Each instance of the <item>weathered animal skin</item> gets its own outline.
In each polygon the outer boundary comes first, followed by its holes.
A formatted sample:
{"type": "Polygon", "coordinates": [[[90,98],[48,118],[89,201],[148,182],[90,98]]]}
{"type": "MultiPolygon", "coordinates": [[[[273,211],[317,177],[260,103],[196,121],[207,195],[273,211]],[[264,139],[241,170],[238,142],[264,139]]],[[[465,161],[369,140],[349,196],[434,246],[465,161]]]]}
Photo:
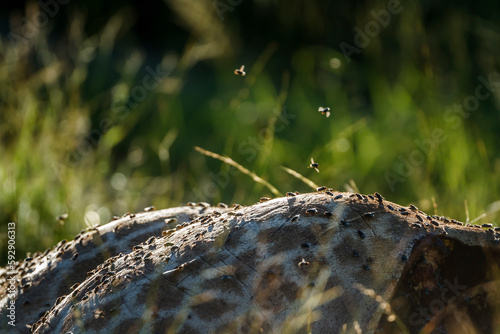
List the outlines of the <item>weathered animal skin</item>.
{"type": "MultiPolygon", "coordinates": [[[[208,208],[205,204],[201,205],[182,207],[144,213],[128,214],[121,218],[105,225],[88,229],[78,234],[74,240],[67,242],[63,240],[59,244],[43,253],[39,253],[21,263],[16,263],[16,285],[18,293],[15,300],[16,314],[16,325],[15,332],[22,333],[30,333],[28,326],[34,323],[44,315],[56,301],[58,297],[71,293],[70,287],[85,280],[87,273],[111,257],[121,254],[127,254],[131,252],[134,246],[141,243],[154,236],[160,236],[163,231],[187,222],[201,215],[214,212],[215,208],[208,208]]],[[[0,269],[0,307],[1,331],[13,328],[6,324],[8,300],[7,298],[8,276],[6,269],[0,269]]],[[[219,212],[225,210],[218,207],[219,212]]]]}
{"type": "Polygon", "coordinates": [[[32,328],[35,333],[235,333],[241,332],[288,333],[298,332],[329,333],[347,332],[384,333],[418,332],[455,333],[465,332],[492,333],[500,328],[495,314],[498,291],[495,274],[500,260],[499,234],[491,228],[472,227],[443,217],[430,217],[413,206],[406,208],[384,200],[379,196],[332,192],[320,192],[276,199],[237,209],[198,217],[137,245],[132,252],[115,256],[101,263],[68,294],[62,293],[49,312],[42,316],[32,328]]]}

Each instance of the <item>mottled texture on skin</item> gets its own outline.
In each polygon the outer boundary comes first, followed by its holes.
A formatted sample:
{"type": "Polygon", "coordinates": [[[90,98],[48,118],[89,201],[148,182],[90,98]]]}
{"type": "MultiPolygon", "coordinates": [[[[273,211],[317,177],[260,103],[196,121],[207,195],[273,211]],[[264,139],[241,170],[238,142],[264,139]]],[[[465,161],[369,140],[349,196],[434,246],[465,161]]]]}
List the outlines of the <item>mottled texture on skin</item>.
{"type": "MultiPolygon", "coordinates": [[[[412,332],[417,331],[431,319],[415,317],[415,305],[423,307],[437,298],[453,275],[467,281],[470,287],[484,281],[465,272],[475,263],[467,255],[470,250],[477,260],[486,251],[497,265],[500,257],[497,232],[463,226],[442,217],[430,217],[414,208],[407,208],[373,197],[344,193],[341,199],[336,194],[314,193],[276,199],[206,217],[198,217],[182,227],[166,231],[162,237],[151,239],[137,246],[133,252],[111,258],[102,263],[70,294],[59,300],[33,328],[36,333],[66,332],[105,333],[165,333],[169,331],[182,333],[257,332],[295,332],[310,328],[315,333],[337,333],[345,326],[350,330],[358,326],[366,333],[372,333],[378,328],[384,332],[396,332],[400,330],[384,311],[381,303],[395,299],[402,311],[401,320],[412,332]],[[463,265],[453,257],[457,252],[462,255],[463,265]]],[[[442,331],[451,328],[444,319],[434,327],[442,331]]],[[[481,270],[488,277],[486,265],[481,270]]]]}
{"type": "MultiPolygon", "coordinates": [[[[29,333],[28,325],[35,323],[55,303],[57,298],[68,294],[72,285],[77,284],[85,280],[89,272],[108,259],[119,254],[126,254],[131,252],[133,247],[145,241],[154,236],[159,237],[163,231],[171,228],[178,224],[187,222],[195,217],[212,212],[216,209],[220,211],[226,210],[219,208],[206,208],[199,206],[189,206],[149,212],[145,213],[128,214],[121,218],[104,225],[89,229],[85,232],[78,235],[74,240],[67,242],[61,242],[56,246],[42,254],[35,254],[32,260],[16,263],[16,285],[18,293],[16,300],[16,332],[23,333],[29,333]],[[22,289],[27,284],[31,286],[22,289]]],[[[2,268],[0,275],[0,319],[6,319],[7,295],[6,297],[8,283],[6,279],[12,277],[2,268]]],[[[9,329],[5,321],[2,321],[0,330],[9,329]]]]}

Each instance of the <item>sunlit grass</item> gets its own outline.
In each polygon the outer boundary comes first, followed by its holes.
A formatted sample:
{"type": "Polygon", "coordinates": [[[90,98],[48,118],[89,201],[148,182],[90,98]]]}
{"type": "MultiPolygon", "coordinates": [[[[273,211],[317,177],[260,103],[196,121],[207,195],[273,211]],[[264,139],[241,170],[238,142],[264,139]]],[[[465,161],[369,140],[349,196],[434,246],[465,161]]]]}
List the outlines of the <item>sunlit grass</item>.
{"type": "MultiPolygon", "coordinates": [[[[64,238],[71,238],[88,224],[106,223],[113,217],[151,205],[162,208],[193,201],[254,203],[260,196],[276,193],[241,173],[220,180],[220,172],[230,172],[232,167],[201,155],[192,148],[196,145],[230,158],[281,191],[310,191],[310,186],[284,171],[280,166],[286,166],[314,183],[340,190],[357,188],[362,193],[380,192],[389,200],[403,204],[413,203],[423,210],[466,221],[466,208],[471,222],[496,222],[498,209],[500,162],[492,120],[498,120],[498,92],[494,93],[466,118],[447,119],[444,112],[474,93],[478,76],[487,77],[495,68],[495,63],[481,70],[456,66],[458,81],[451,81],[440,66],[448,60],[434,48],[436,40],[427,40],[419,8],[403,12],[390,31],[385,31],[363,51],[365,63],[354,60],[348,65],[336,46],[304,46],[285,56],[278,43],[270,42],[264,50],[245,50],[231,29],[220,22],[209,6],[189,11],[196,4],[171,1],[171,5],[187,29],[193,33],[184,50],[163,54],[159,63],[147,63],[145,51],[122,43],[130,26],[127,11],[118,12],[102,31],[93,36],[83,36],[80,28],[85,19],[77,14],[68,32],[71,53],[48,43],[48,31],[43,30],[27,45],[12,48],[7,38],[0,39],[0,139],[0,222],[17,222],[17,256],[22,259],[27,251],[43,250],[64,238]],[[158,67],[169,73],[140,101],[133,98],[134,87],[140,87],[149,70],[158,67]],[[446,139],[424,153],[418,143],[430,139],[435,129],[441,129],[446,139]],[[387,64],[386,59],[393,56],[383,45],[389,37],[401,43],[394,63],[387,64]],[[420,157],[404,178],[397,171],[399,163],[420,157]],[[277,72],[273,66],[285,57],[290,65],[285,71],[277,72]],[[333,115],[328,119],[317,112],[319,106],[330,106],[333,115]],[[320,164],[321,174],[308,167],[311,155],[320,164]],[[247,77],[235,76],[232,70],[246,64],[247,77]],[[400,177],[392,186],[387,181],[388,172],[400,177]],[[68,164],[68,157],[77,152],[78,163],[68,164]],[[62,223],[54,218],[68,212],[69,218],[62,223]],[[128,102],[136,106],[126,111],[121,108],[128,102]]],[[[448,42],[460,56],[452,64],[462,65],[468,50],[460,48],[461,43],[455,39],[448,42]]],[[[457,23],[452,18],[443,21],[443,31],[447,31],[457,23]]],[[[0,234],[2,242],[7,237],[5,228],[0,234]]],[[[5,249],[0,249],[0,256],[5,263],[5,249]]]]}
{"type": "Polygon", "coordinates": [[[203,149],[199,147],[195,146],[195,150],[209,157],[214,158],[223,162],[238,169],[242,173],[251,177],[253,181],[264,186],[270,190],[274,194],[272,195],[278,196],[282,195],[275,187],[268,182],[264,180],[254,173],[250,171],[230,158],[226,157],[220,155],[203,149]]]}
{"type": "Polygon", "coordinates": [[[299,173],[289,168],[282,166],[281,167],[282,169],[291,175],[300,180],[310,187],[314,190],[317,188],[319,186],[309,179],[305,177],[299,173]]]}

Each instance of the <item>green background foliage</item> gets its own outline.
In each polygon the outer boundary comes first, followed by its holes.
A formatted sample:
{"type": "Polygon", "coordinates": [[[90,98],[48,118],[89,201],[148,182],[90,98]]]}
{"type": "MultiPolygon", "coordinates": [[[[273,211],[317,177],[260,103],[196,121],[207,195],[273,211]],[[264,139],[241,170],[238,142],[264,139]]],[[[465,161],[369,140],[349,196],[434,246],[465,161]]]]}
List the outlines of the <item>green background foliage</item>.
{"type": "MultiPolygon", "coordinates": [[[[152,205],[159,209],[196,201],[254,204],[262,196],[272,195],[269,190],[228,165],[194,151],[194,145],[230,157],[275,186],[281,192],[312,189],[280,168],[289,167],[320,185],[365,193],[379,192],[387,199],[404,205],[411,203],[430,213],[478,223],[497,222],[500,166],[499,123],[500,82],[499,69],[500,28],[499,24],[500,4],[496,2],[367,1],[339,3],[318,1],[252,0],[230,1],[170,0],[145,3],[116,1],[75,3],[44,2],[45,8],[31,2],[18,8],[5,8],[0,17],[0,209],[0,243],[6,246],[8,221],[17,222],[17,259],[23,258],[26,252],[41,251],[64,238],[72,238],[82,229],[152,205]],[[332,114],[329,119],[317,112],[319,106],[330,106],[332,114]],[[247,76],[236,76],[232,71],[245,63],[247,76]],[[312,156],[320,165],[320,174],[308,167],[312,156]],[[67,213],[69,218],[60,222],[55,217],[67,213]]],[[[0,249],[2,263],[6,262],[6,247],[0,249]]]]}

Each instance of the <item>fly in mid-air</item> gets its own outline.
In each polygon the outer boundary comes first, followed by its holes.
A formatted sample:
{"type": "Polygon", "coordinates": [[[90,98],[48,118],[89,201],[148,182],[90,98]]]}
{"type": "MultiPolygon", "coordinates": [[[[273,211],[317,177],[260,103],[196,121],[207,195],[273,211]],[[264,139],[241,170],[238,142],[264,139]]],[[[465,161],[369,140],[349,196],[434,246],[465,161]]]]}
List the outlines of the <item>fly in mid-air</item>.
{"type": "Polygon", "coordinates": [[[324,115],[326,114],[327,119],[329,117],[331,113],[330,112],[330,108],[328,107],[322,107],[320,106],[318,110],[318,112],[320,112],[324,115]]]}
{"type": "Polygon", "coordinates": [[[319,169],[319,164],[313,161],[315,160],[311,157],[311,164],[307,167],[310,168],[314,168],[318,173],[320,172],[319,169]]]}
{"type": "Polygon", "coordinates": [[[246,72],[244,71],[245,65],[242,65],[239,69],[235,69],[234,72],[234,74],[244,76],[246,75],[246,72]]]}

